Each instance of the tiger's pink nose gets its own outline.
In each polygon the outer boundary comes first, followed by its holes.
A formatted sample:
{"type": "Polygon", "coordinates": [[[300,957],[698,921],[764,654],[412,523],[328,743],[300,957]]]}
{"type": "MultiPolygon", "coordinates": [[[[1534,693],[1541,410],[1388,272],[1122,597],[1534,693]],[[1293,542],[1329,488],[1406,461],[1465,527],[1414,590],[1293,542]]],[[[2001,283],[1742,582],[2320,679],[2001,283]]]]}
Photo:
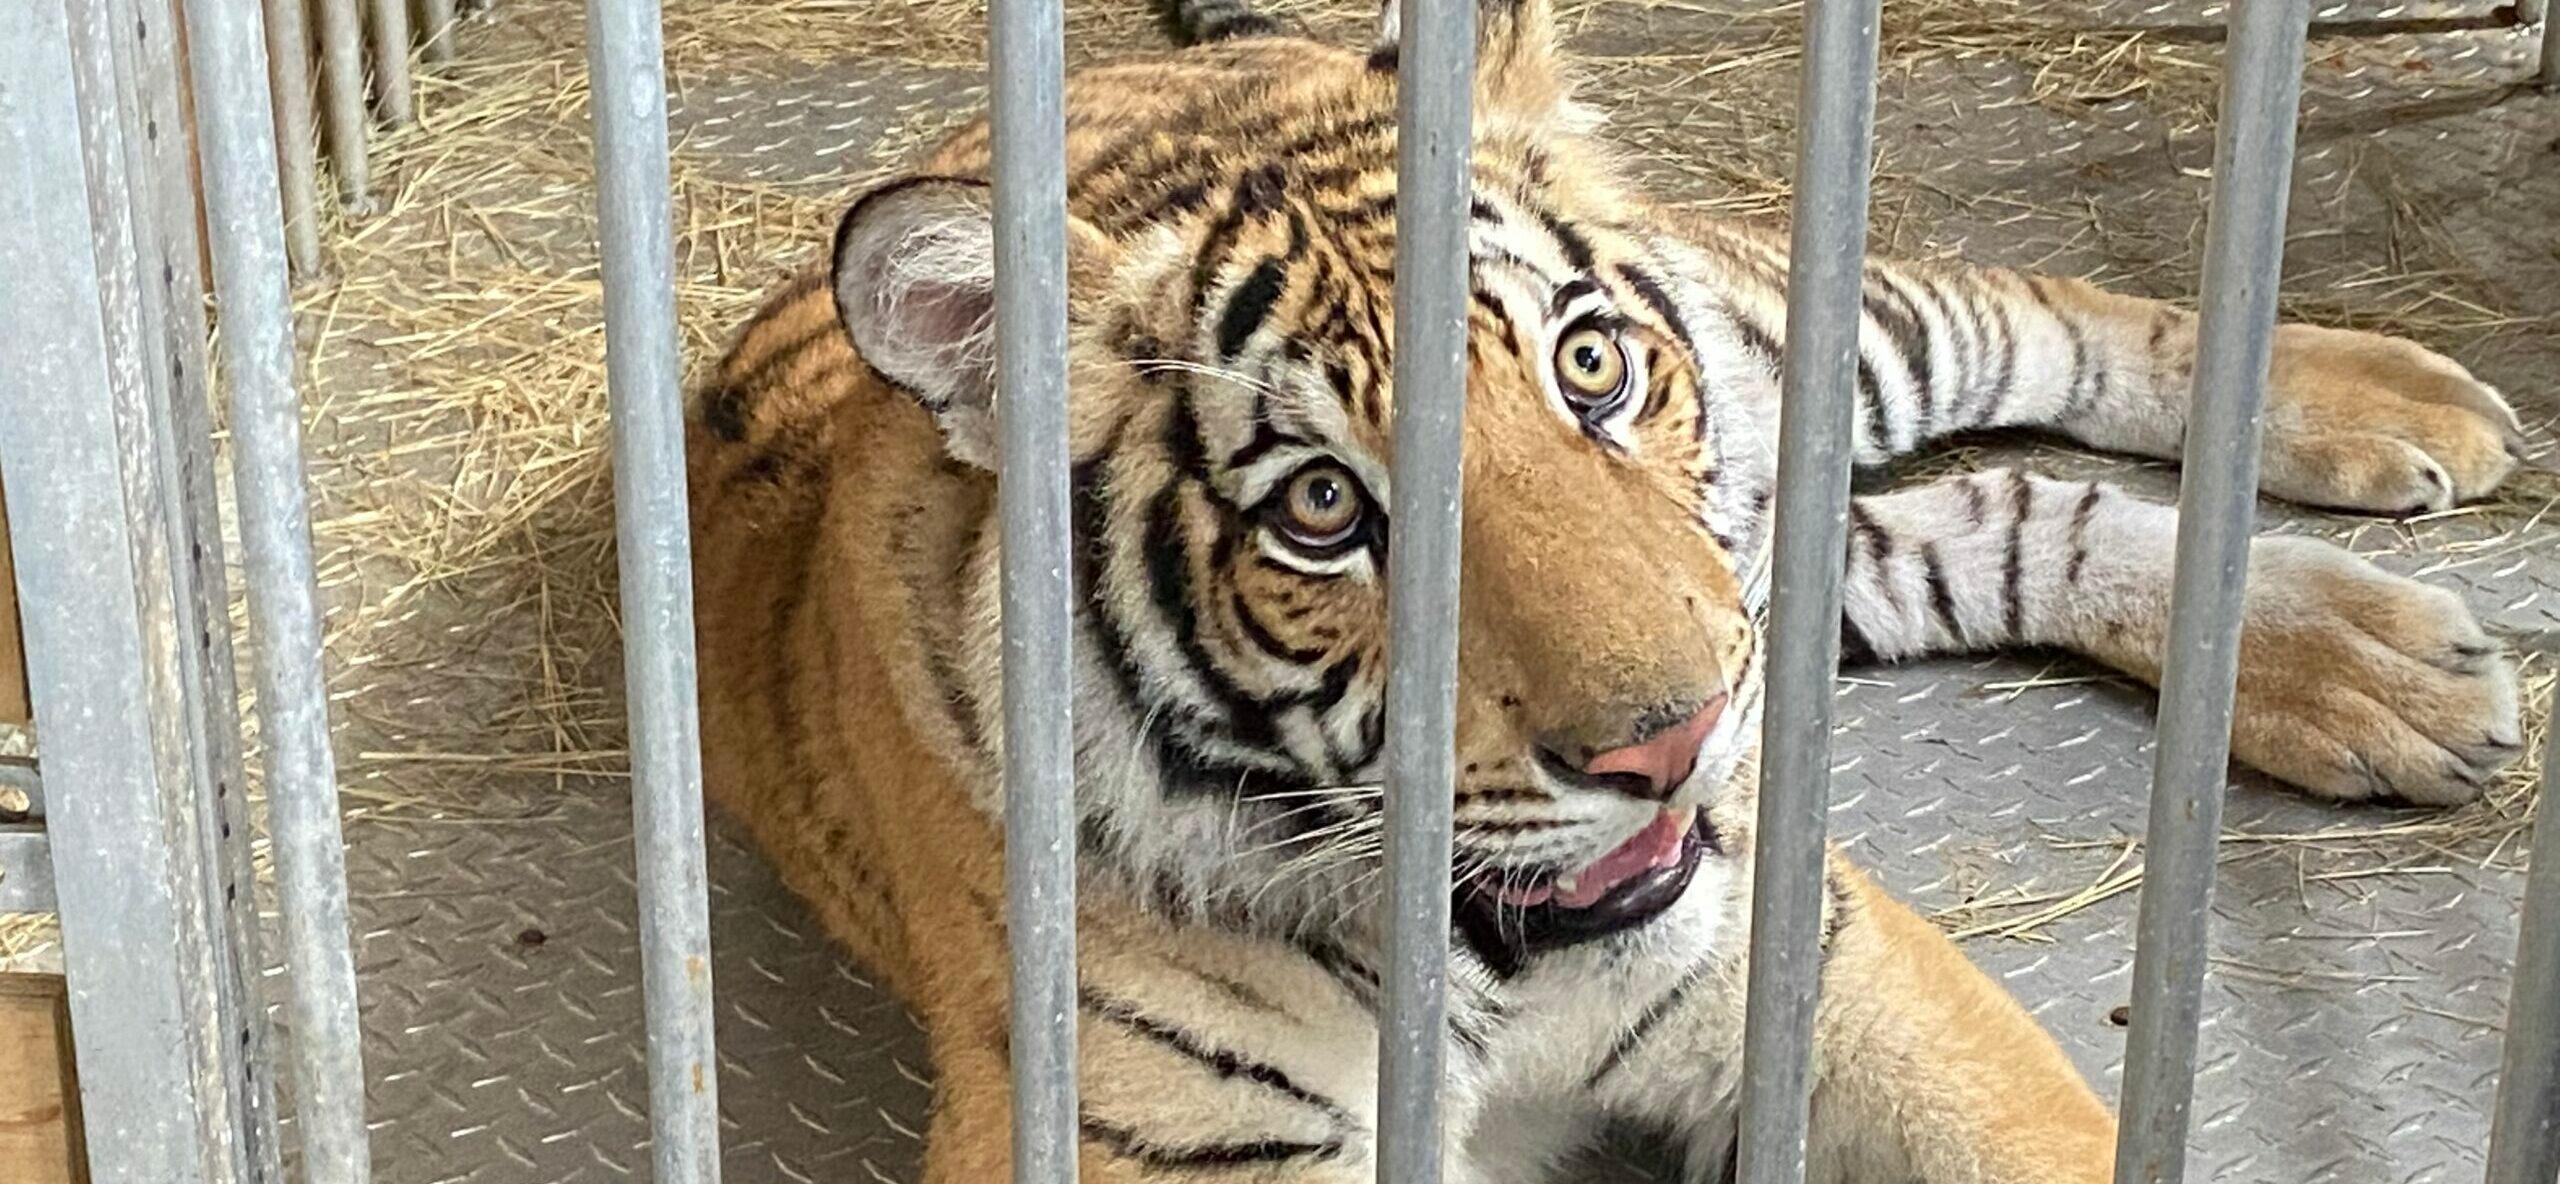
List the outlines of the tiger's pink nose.
{"type": "Polygon", "coordinates": [[[1728,700],[1725,695],[1717,695],[1690,717],[1638,743],[1600,752],[1585,765],[1584,772],[1595,777],[1605,778],[1648,800],[1667,801],[1693,771],[1701,745],[1722,714],[1728,700]]]}

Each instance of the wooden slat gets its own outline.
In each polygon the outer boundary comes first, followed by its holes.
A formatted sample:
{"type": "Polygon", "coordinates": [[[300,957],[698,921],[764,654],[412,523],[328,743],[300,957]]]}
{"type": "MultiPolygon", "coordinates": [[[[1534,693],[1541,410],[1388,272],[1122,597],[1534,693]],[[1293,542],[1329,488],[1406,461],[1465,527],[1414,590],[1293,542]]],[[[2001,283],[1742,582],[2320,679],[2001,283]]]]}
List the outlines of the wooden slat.
{"type": "Polygon", "coordinates": [[[61,979],[48,976],[0,974],[0,1180],[15,1184],[87,1184],[68,1021],[61,979]]]}
{"type": "Polygon", "coordinates": [[[31,719],[18,610],[15,578],[9,552],[9,537],[5,507],[0,507],[0,724],[25,724],[31,719]]]}

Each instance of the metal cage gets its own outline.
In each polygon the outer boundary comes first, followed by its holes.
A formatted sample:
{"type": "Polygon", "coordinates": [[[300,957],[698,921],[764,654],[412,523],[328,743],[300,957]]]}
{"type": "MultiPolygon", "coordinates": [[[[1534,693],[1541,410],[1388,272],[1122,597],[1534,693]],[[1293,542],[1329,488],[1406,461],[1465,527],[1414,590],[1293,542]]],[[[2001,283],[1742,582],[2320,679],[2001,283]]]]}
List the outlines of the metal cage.
{"type": "MultiPolygon", "coordinates": [[[[185,0],[183,46],[166,10],[128,0],[20,0],[0,7],[0,462],[42,727],[40,825],[0,829],[0,908],[59,911],[88,1120],[88,1155],[100,1184],[242,1184],[279,1178],[278,1066],[287,1064],[303,1179],[358,1184],[370,1175],[347,900],[304,486],[288,274],[317,268],[317,165],[298,0],[185,0]],[[289,1040],[278,1041],[256,999],[257,925],[206,372],[218,356],[233,463],[289,987],[289,1040]],[[221,349],[209,352],[193,205],[204,203],[221,349]],[[191,95],[201,167],[172,135],[191,95]]],[[[2307,0],[2232,4],[2116,1176],[2124,1184],[2181,1180],[2307,0]]],[[[668,1184],[717,1180],[719,1135],[670,221],[668,122],[656,0],[587,0],[641,907],[655,1178],[668,1184]]],[[[1808,0],[1778,502],[1774,624],[1753,911],[1741,1177],[1750,1184],[1801,1180],[1879,0],[1808,0]]],[[[1033,1184],[1072,1180],[1077,1146],[1061,0],[994,0],[1008,919],[1012,936],[1015,1178],[1033,1184]]],[[[1403,24],[1386,909],[1394,916],[1381,1041],[1379,1179],[1419,1184],[1439,1177],[1473,0],[1411,0],[1403,24]]],[[[2534,838],[2488,1184],[2548,1184],[2560,1174],[2560,821],[2545,813],[2534,838]]],[[[365,34],[372,23],[374,99],[387,123],[408,118],[409,9],[403,0],[320,0],[321,124],[338,195],[366,203],[365,34]]],[[[424,60],[450,54],[451,0],[425,0],[424,60]]],[[[2560,38],[2544,37],[2545,79],[2560,81],[2560,38]]],[[[2560,791],[2560,740],[2546,765],[2546,796],[2560,791]]]]}

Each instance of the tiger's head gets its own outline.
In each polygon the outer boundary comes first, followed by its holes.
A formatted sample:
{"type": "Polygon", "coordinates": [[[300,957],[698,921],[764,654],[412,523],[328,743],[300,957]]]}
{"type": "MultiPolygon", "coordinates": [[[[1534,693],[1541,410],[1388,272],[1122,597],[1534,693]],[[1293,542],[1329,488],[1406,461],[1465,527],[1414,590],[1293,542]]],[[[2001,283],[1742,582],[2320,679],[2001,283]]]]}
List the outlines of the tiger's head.
{"type": "MultiPolygon", "coordinates": [[[[1176,123],[1197,153],[1144,155],[1149,177],[1084,170],[1070,192],[1070,431],[1078,608],[1077,771],[1085,856],[1171,908],[1285,930],[1358,923],[1379,886],[1393,434],[1394,87],[1392,69],[1377,56],[1270,80],[1250,101],[1201,101],[1176,123]]],[[[1732,786],[1754,750],[1758,696],[1755,571],[1770,463],[1734,392],[1773,382],[1764,353],[1566,122],[1560,88],[1516,70],[1521,50],[1489,43],[1485,70],[1514,69],[1515,85],[1479,84],[1471,241],[1457,712],[1457,913],[1473,938],[1519,953],[1624,931],[1660,914],[1708,867],[1734,874],[1702,806],[1732,786]]],[[[933,415],[948,452],[988,481],[995,462],[991,195],[978,180],[914,177],[873,190],[840,225],[834,258],[836,299],[861,356],[933,415]]],[[[1000,731],[992,520],[963,579],[971,628],[947,658],[969,688],[988,749],[1000,731]]]]}

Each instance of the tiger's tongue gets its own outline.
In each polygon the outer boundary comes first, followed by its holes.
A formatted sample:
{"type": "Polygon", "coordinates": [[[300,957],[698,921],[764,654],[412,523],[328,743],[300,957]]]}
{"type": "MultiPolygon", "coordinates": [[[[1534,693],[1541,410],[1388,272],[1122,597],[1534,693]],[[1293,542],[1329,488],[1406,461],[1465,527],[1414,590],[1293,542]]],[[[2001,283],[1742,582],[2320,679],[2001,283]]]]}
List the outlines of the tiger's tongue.
{"type": "Polygon", "coordinates": [[[1588,908],[1620,885],[1646,871],[1678,864],[1686,828],[1679,813],[1663,810],[1644,829],[1578,873],[1569,889],[1561,883],[1528,889],[1506,889],[1501,895],[1504,903],[1526,906],[1552,901],[1566,908],[1588,908]]]}

